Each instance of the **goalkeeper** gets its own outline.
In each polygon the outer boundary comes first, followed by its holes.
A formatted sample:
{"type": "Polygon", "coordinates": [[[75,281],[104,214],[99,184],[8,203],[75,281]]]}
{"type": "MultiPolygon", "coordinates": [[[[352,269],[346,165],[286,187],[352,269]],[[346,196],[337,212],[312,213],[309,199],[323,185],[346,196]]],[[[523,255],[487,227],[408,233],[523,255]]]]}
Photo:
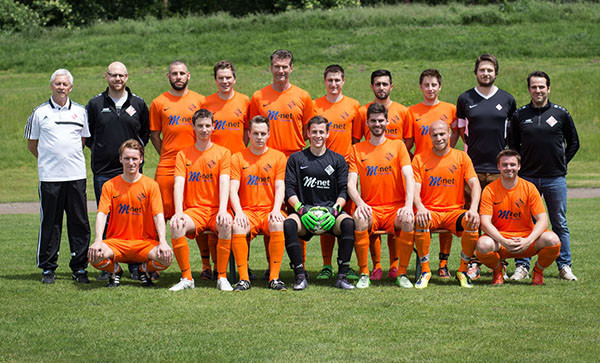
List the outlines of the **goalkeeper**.
{"type": "Polygon", "coordinates": [[[310,147],[291,155],[287,163],[285,177],[285,196],[288,203],[294,210],[284,222],[284,233],[286,250],[290,260],[290,265],[295,274],[294,290],[304,290],[307,285],[306,273],[303,263],[303,254],[299,239],[309,240],[315,233],[325,231],[339,237],[338,252],[338,277],[334,286],[343,289],[354,289],[354,285],[348,282],[346,275],[354,244],[354,221],[349,215],[342,211],[347,199],[347,189],[348,167],[344,157],[326,148],[326,140],[329,135],[329,122],[323,116],[315,116],[309,120],[307,127],[308,137],[310,141],[310,147]]]}

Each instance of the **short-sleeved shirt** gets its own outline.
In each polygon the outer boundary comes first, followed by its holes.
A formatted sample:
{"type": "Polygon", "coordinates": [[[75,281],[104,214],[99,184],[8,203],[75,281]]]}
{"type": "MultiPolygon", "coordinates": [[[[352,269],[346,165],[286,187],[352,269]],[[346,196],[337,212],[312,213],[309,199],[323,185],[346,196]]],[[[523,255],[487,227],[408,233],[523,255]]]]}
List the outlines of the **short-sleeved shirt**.
{"type": "Polygon", "coordinates": [[[283,181],[285,177],[286,158],[283,153],[269,147],[266,152],[260,155],[255,155],[248,147],[242,151],[237,153],[232,156],[231,165],[231,180],[237,180],[241,183],[238,192],[242,209],[257,210],[272,210],[275,198],[275,182],[279,180],[283,181]]]}
{"type": "Polygon", "coordinates": [[[314,115],[313,103],[308,92],[296,86],[290,84],[289,88],[282,92],[277,92],[269,85],[254,93],[250,102],[250,111],[249,119],[257,115],[261,115],[267,117],[270,121],[270,135],[267,145],[288,155],[292,153],[303,149],[306,145],[303,133],[303,128],[314,115]]]}
{"type": "Polygon", "coordinates": [[[329,122],[329,136],[326,141],[327,148],[342,155],[347,159],[351,150],[352,142],[352,131],[354,122],[360,117],[358,111],[360,107],[359,102],[349,97],[345,96],[339,101],[335,103],[329,102],[325,96],[314,100],[314,105],[315,113],[326,118],[329,122]]]}
{"type": "Polygon", "coordinates": [[[403,141],[399,140],[388,140],[377,146],[372,145],[369,141],[364,141],[357,144],[353,145],[349,163],[349,172],[357,173],[360,179],[360,191],[362,200],[370,206],[379,206],[401,204],[405,202],[405,183],[402,171],[402,167],[411,165],[410,157],[403,141]]]}
{"type": "Polygon", "coordinates": [[[441,157],[436,155],[431,149],[415,155],[412,164],[415,180],[415,182],[421,184],[421,190],[420,195],[423,205],[429,210],[442,212],[460,209],[462,209],[465,203],[464,192],[464,182],[477,177],[471,161],[467,154],[463,151],[451,148],[448,154],[441,157]]]}
{"type": "Polygon", "coordinates": [[[153,100],[150,109],[150,131],[160,131],[162,134],[162,142],[160,159],[157,168],[156,175],[173,175],[176,155],[182,149],[195,143],[195,134],[193,128],[192,117],[195,112],[202,108],[205,100],[204,96],[192,91],[188,91],[186,95],[179,97],[171,95],[169,92],[165,92],[153,100]]]}
{"type": "Polygon", "coordinates": [[[83,151],[82,138],[90,136],[87,113],[84,107],[68,99],[62,108],[51,99],[36,107],[30,116],[25,127],[25,138],[31,140],[38,140],[38,168],[39,180],[43,182],[53,182],[86,179],[86,166],[83,151]]]}
{"type": "Polygon", "coordinates": [[[533,184],[519,177],[517,185],[510,190],[503,187],[500,178],[486,186],[482,194],[480,209],[480,215],[492,215],[492,224],[497,228],[499,232],[514,232],[528,234],[534,229],[534,223],[532,217],[546,212],[539,192],[533,184]]]}
{"type": "Polygon", "coordinates": [[[465,138],[466,150],[473,163],[477,173],[499,173],[496,161],[496,155],[506,147],[507,125],[510,118],[516,110],[516,103],[513,96],[499,88],[492,95],[484,97],[475,87],[460,95],[457,101],[457,109],[458,127],[465,127],[465,138]]]}
{"type": "Polygon", "coordinates": [[[415,155],[426,150],[430,150],[433,146],[431,140],[429,132],[430,126],[434,121],[441,120],[447,123],[452,129],[456,129],[457,127],[456,107],[452,104],[441,101],[435,105],[431,106],[420,103],[409,107],[410,112],[414,115],[413,129],[413,133],[415,148],[415,155]]]}
{"type": "Polygon", "coordinates": [[[174,175],[185,178],[183,205],[184,210],[188,208],[201,207],[208,207],[219,208],[219,181],[221,175],[230,175],[230,171],[231,155],[228,149],[213,143],[211,147],[204,151],[199,151],[194,144],[180,151],[177,155],[174,175]]]}
{"type": "MultiPolygon", "coordinates": [[[[401,104],[392,101],[391,105],[387,108],[389,123],[386,129],[386,138],[391,139],[397,139],[401,140],[414,137],[413,136],[412,126],[414,122],[414,117],[407,107],[401,104]]],[[[359,119],[354,124],[352,137],[359,140],[364,136],[367,141],[370,137],[370,132],[366,124],[367,118],[367,113],[368,107],[374,102],[371,102],[359,108],[359,119]]]]}
{"type": "Polygon", "coordinates": [[[203,107],[212,112],[214,117],[214,130],[211,136],[211,141],[230,150],[232,154],[243,150],[246,146],[244,143],[244,133],[248,126],[248,118],[249,98],[243,94],[235,92],[233,98],[226,100],[221,99],[216,93],[206,97],[203,107]]]}
{"type": "Polygon", "coordinates": [[[126,182],[120,174],[103,184],[98,211],[110,216],[105,238],[110,238],[126,240],[157,240],[157,233],[153,217],[163,212],[162,201],[158,185],[152,178],[142,175],[140,179],[132,183],[126,182]]]}

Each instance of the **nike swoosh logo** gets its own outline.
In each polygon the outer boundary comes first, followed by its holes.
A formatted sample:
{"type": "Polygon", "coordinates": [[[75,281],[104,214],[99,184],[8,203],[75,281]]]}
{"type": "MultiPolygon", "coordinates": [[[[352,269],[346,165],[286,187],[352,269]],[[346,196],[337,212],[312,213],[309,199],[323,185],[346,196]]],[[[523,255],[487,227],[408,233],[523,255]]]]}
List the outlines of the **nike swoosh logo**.
{"type": "Polygon", "coordinates": [[[190,166],[193,164],[191,163],[186,163],[186,166],[190,166]]]}
{"type": "Polygon", "coordinates": [[[242,169],[246,169],[250,167],[248,166],[243,166],[242,169]]]}
{"type": "Polygon", "coordinates": [[[166,111],[171,107],[166,107],[162,110],[166,111]]]}
{"type": "Polygon", "coordinates": [[[433,169],[434,168],[432,168],[425,169],[425,172],[427,172],[433,169]]]}
{"type": "Polygon", "coordinates": [[[119,195],[115,195],[117,196],[113,196],[113,199],[115,199],[121,196],[119,195]]]}
{"type": "Polygon", "coordinates": [[[474,104],[476,105],[469,105],[469,107],[470,109],[478,106],[478,104],[474,104]]]}
{"type": "Polygon", "coordinates": [[[300,169],[304,169],[308,168],[308,166],[300,166],[300,169]]]}
{"type": "Polygon", "coordinates": [[[494,205],[497,205],[502,203],[502,201],[498,202],[493,202],[494,205]]]}
{"type": "Polygon", "coordinates": [[[270,103],[267,103],[262,105],[263,107],[267,107],[270,103]]]}
{"type": "Polygon", "coordinates": [[[367,158],[363,159],[361,159],[361,162],[363,162],[369,159],[367,158]]]}

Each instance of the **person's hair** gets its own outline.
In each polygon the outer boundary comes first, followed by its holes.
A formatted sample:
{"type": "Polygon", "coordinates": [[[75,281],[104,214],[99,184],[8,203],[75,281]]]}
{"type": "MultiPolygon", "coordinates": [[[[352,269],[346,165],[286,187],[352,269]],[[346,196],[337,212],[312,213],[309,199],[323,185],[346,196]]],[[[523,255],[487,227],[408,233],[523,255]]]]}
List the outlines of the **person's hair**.
{"type": "Polygon", "coordinates": [[[371,114],[374,114],[383,113],[386,120],[388,119],[388,112],[386,107],[382,104],[373,102],[369,106],[367,110],[367,122],[369,119],[371,114]]]}
{"type": "Polygon", "coordinates": [[[478,68],[480,63],[485,61],[490,62],[494,65],[495,73],[497,76],[499,67],[497,58],[493,55],[486,53],[484,53],[478,57],[475,63],[475,66],[474,73],[477,73],[478,68]]]}
{"type": "Polygon", "coordinates": [[[424,78],[427,77],[435,77],[440,85],[442,84],[442,77],[440,73],[437,69],[425,69],[421,74],[419,80],[419,84],[422,84],[424,78]]]}
{"type": "Polygon", "coordinates": [[[375,78],[385,76],[389,77],[390,84],[393,84],[391,72],[387,70],[379,69],[380,70],[373,71],[371,74],[371,85],[375,84],[374,83],[375,78]]]}
{"type": "Polygon", "coordinates": [[[218,62],[217,62],[214,67],[214,76],[215,80],[217,76],[217,71],[223,69],[230,69],[232,73],[234,78],[236,78],[236,73],[235,68],[232,62],[228,60],[222,60],[218,62]]]}
{"type": "Polygon", "coordinates": [[[548,74],[542,71],[534,71],[528,75],[527,79],[528,89],[530,85],[530,81],[532,77],[542,77],[546,79],[546,84],[547,88],[550,88],[550,78],[548,74]]]}
{"type": "Polygon", "coordinates": [[[207,118],[211,120],[211,123],[215,122],[214,121],[213,113],[210,111],[206,109],[203,108],[198,110],[193,114],[192,118],[192,122],[194,126],[196,125],[196,121],[199,119],[203,119],[207,118]]]}
{"type": "Polygon", "coordinates": [[[344,69],[340,65],[336,64],[334,64],[326,67],[324,73],[324,78],[326,78],[328,73],[341,73],[342,77],[343,80],[345,77],[344,69]]]}
{"type": "Polygon", "coordinates": [[[293,55],[291,51],[283,49],[281,49],[274,51],[271,55],[270,60],[272,65],[275,59],[290,59],[290,66],[292,66],[293,62],[293,55]]]}
{"type": "Polygon", "coordinates": [[[313,117],[308,121],[307,125],[307,129],[310,130],[311,125],[316,124],[316,125],[321,124],[325,124],[326,126],[326,131],[329,131],[329,122],[325,117],[318,115],[313,117]]]}
{"type": "Polygon", "coordinates": [[[521,158],[520,154],[516,151],[511,149],[507,149],[500,151],[497,155],[496,160],[498,165],[500,163],[500,159],[504,157],[516,157],[520,166],[521,162],[521,158]]]}
{"type": "Polygon", "coordinates": [[[261,115],[257,115],[250,119],[248,125],[248,129],[250,130],[252,129],[252,125],[256,124],[260,124],[262,123],[266,124],[269,131],[270,131],[270,122],[268,118],[266,117],[261,115]]]}
{"type": "Polygon", "coordinates": [[[124,142],[123,142],[119,148],[118,153],[119,151],[119,156],[122,157],[122,155],[125,149],[132,149],[140,151],[140,155],[143,159],[144,155],[144,146],[137,140],[133,139],[129,139],[124,142]]]}
{"type": "Polygon", "coordinates": [[[52,84],[57,76],[67,76],[72,87],[73,83],[73,77],[71,73],[66,69],[58,69],[51,75],[50,80],[50,84],[52,84]]]}
{"type": "Polygon", "coordinates": [[[175,60],[169,64],[168,73],[170,73],[172,67],[178,65],[184,65],[187,69],[187,65],[183,61],[179,60],[175,60]]]}

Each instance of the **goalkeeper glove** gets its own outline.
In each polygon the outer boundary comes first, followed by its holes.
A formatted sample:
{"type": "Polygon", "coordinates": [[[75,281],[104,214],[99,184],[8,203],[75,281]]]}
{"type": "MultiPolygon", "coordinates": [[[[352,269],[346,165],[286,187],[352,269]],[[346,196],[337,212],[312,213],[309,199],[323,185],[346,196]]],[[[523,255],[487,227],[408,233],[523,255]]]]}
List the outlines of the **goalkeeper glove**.
{"type": "Polygon", "coordinates": [[[314,229],[314,227],[318,224],[319,220],[317,218],[314,214],[310,212],[311,208],[302,204],[303,203],[299,202],[294,205],[295,211],[299,214],[301,221],[306,228],[310,230],[314,229]]]}
{"type": "Polygon", "coordinates": [[[337,217],[341,212],[341,207],[337,204],[332,207],[323,207],[323,210],[325,210],[328,212],[322,216],[321,219],[321,227],[326,230],[330,230],[335,224],[335,221],[337,217]]]}

